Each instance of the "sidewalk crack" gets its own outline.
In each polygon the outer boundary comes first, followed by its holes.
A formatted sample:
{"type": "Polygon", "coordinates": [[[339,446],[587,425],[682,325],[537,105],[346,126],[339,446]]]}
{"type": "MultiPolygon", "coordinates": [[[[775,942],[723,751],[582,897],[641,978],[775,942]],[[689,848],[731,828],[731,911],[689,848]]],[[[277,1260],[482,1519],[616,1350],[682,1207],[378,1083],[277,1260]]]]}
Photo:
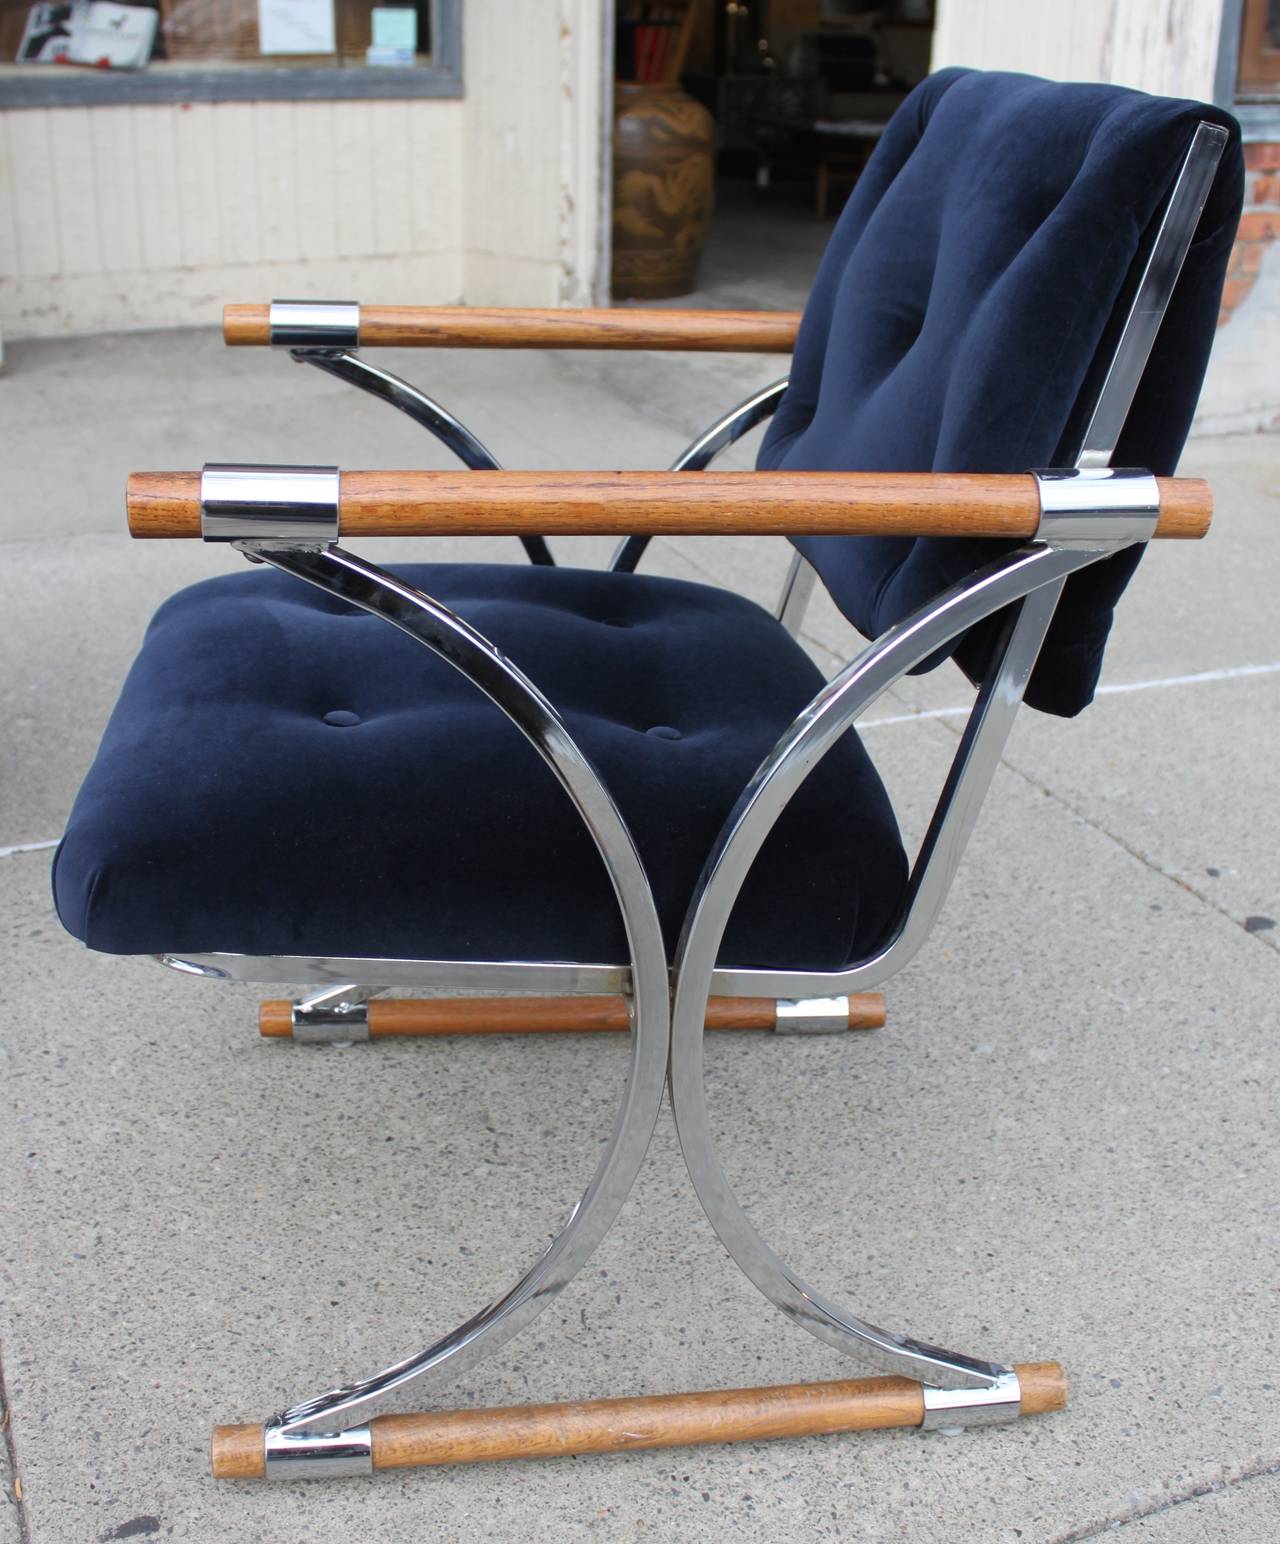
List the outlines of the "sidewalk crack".
{"type": "Polygon", "coordinates": [[[1118,1532],[1129,1524],[1171,1511],[1180,1506],[1195,1502],[1207,1496],[1223,1493],[1250,1481],[1280,1476],[1280,1459],[1260,1459],[1238,1472],[1188,1486],[1180,1492],[1164,1495],[1146,1504],[1138,1504],[1109,1519],[1087,1523],[1051,1539],[1048,1544],[1079,1544],[1118,1532]]]}
{"type": "Polygon", "coordinates": [[[1272,930],[1249,926],[1252,918],[1242,920],[1184,878],[1167,870],[1155,860],[1036,777],[1003,757],[1002,764],[1029,785],[1052,799],[1092,829],[1107,838],[1148,869],[1194,897],[1248,936],[1275,953],[1280,953],[1280,929],[1274,938],[1267,936],[1272,930]]]}
{"type": "MultiPolygon", "coordinates": [[[[1027,784],[1055,802],[1091,829],[1105,837],[1149,870],[1192,896],[1251,938],[1275,954],[1280,954],[1280,929],[1264,929],[1249,925],[1253,918],[1240,919],[1212,898],[1180,876],[1167,870],[1152,858],[1037,777],[1010,760],[1007,755],[1001,755],[1000,764],[1027,784]]],[[[964,728],[938,719],[939,725],[959,741],[964,728]]]]}

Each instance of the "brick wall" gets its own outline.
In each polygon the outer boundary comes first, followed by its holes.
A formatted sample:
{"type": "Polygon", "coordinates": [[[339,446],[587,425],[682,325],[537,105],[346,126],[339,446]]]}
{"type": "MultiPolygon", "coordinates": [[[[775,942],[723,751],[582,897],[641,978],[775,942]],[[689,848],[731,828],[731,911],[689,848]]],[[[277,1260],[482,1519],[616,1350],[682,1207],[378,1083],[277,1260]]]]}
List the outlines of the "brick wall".
{"type": "Polygon", "coordinates": [[[1248,143],[1244,148],[1246,167],[1245,205],[1230,261],[1218,323],[1221,327],[1251,291],[1267,250],[1280,238],[1280,142],[1248,143]]]}

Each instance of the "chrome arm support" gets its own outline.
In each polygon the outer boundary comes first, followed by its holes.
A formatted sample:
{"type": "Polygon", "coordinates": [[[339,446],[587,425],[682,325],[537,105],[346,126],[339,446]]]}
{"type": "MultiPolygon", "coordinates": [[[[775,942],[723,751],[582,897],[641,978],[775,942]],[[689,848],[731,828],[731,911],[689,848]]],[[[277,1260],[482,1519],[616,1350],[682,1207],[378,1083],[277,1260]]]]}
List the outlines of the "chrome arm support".
{"type": "MultiPolygon", "coordinates": [[[[346,351],[357,346],[354,338],[350,343],[337,347],[308,342],[292,345],[292,357],[370,394],[394,407],[422,426],[472,470],[501,470],[499,462],[472,431],[440,404],[406,381],[346,351]]],[[[544,537],[534,535],[520,538],[529,559],[534,564],[548,566],[555,562],[544,537]]],[[[272,303],[273,318],[277,306],[285,303],[272,303]]],[[[275,328],[273,320],[272,336],[275,343],[275,328]]]]}
{"type": "Polygon", "coordinates": [[[668,978],[664,944],[652,895],[633,840],[609,792],[549,701],[503,654],[465,622],[430,597],[335,546],[312,551],[260,547],[251,550],[264,561],[390,623],[458,669],[518,727],[554,773],[592,835],[611,880],[623,919],[630,957],[632,1041],[629,1069],[612,1133],[586,1190],[543,1255],[507,1294],[434,1344],[378,1373],[295,1406],[271,1422],[268,1441],[299,1455],[307,1451],[284,1442],[284,1435],[335,1431],[353,1409],[375,1406],[402,1385],[419,1378],[431,1386],[464,1371],[518,1332],[572,1279],[610,1227],[637,1174],[655,1124],[663,1091],[668,1043],[668,978]]]}
{"type": "Polygon", "coordinates": [[[670,471],[701,471],[706,469],[721,453],[774,414],[789,384],[789,378],[784,377],[761,389],[739,404],[709,428],[686,448],[671,466],[670,471]]]}
{"type": "Polygon", "coordinates": [[[410,383],[350,353],[293,349],[293,358],[358,388],[398,409],[426,429],[472,470],[501,470],[499,463],[478,437],[443,407],[410,383]]]}
{"type": "MultiPolygon", "coordinates": [[[[715,423],[687,447],[671,465],[669,471],[703,471],[727,448],[773,415],[788,385],[788,378],[783,378],[751,395],[715,423]]],[[[634,572],[651,539],[650,535],[634,535],[622,539],[608,567],[615,572],[634,572]]]]}

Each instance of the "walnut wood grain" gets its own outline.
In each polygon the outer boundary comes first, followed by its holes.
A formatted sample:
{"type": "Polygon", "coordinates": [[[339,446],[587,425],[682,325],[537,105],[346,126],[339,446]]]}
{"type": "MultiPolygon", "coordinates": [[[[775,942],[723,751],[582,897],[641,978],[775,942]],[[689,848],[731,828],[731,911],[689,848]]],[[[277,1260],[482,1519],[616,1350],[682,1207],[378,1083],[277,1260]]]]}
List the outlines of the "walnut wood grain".
{"type": "MultiPolygon", "coordinates": [[[[868,534],[1024,539],[1034,536],[1039,520],[1038,488],[1030,475],[788,472],[549,472],[467,471],[354,471],[342,473],[340,523],[343,535],[620,534],[868,534]]],[[[129,476],[126,499],[130,531],[140,539],[200,536],[200,475],[193,472],[144,472],[129,476]]],[[[1203,480],[1160,478],[1161,510],[1156,537],[1202,537],[1209,527],[1213,496],[1203,480]]]]}
{"type": "Polygon", "coordinates": [[[211,1470],[213,1477],[221,1479],[240,1479],[261,1478],[265,1476],[264,1427],[260,1424],[215,1425],[211,1440],[211,1470]]]}
{"type": "MultiPolygon", "coordinates": [[[[898,1376],[669,1395],[375,1417],[370,1423],[373,1467],[378,1470],[510,1459],[526,1459],[920,1426],[924,1417],[923,1389],[918,1382],[898,1376]]],[[[216,1478],[250,1478],[263,1474],[262,1427],[227,1426],[215,1428],[212,1447],[213,1473],[216,1478]]],[[[1021,1414],[1030,1415],[1064,1408],[1067,1396],[1066,1379],[1058,1363],[1041,1363],[1016,1366],[1022,1389],[1021,1414]]]]}
{"type": "Polygon", "coordinates": [[[1055,1361],[1027,1364],[1016,1364],[1014,1369],[1019,1379],[1021,1393],[1020,1412],[1023,1416],[1054,1412],[1065,1408],[1068,1402],[1069,1386],[1064,1369],[1055,1361]]]}
{"type": "MultiPolygon", "coordinates": [[[[795,311],[704,311],[626,308],[576,309],[378,306],[360,306],[360,347],[607,349],[781,353],[791,353],[802,313],[795,311]]],[[[234,304],[224,307],[224,341],[233,347],[270,344],[269,306],[234,304]]]]}
{"type": "Polygon", "coordinates": [[[500,1408],[386,1416],[372,1422],[374,1469],[558,1456],[816,1435],[848,1431],[920,1426],[924,1412],[921,1384],[905,1378],[879,1377],[834,1382],[500,1408]]]}
{"type": "MultiPolygon", "coordinates": [[[[629,1026],[623,998],[610,996],[575,997],[509,997],[437,999],[372,999],[367,1007],[370,1038],[494,1034],[624,1032],[629,1026]]],[[[775,1023],[775,1001],[770,998],[711,997],[705,1027],[718,1030],[773,1030],[775,1023]]],[[[885,1021],[884,999],[881,993],[863,993],[850,996],[848,1029],[881,1028],[885,1021]]],[[[262,1001],[259,1011],[260,1034],[271,1039],[292,1037],[292,1002],[285,1000],[262,1001]]]]}

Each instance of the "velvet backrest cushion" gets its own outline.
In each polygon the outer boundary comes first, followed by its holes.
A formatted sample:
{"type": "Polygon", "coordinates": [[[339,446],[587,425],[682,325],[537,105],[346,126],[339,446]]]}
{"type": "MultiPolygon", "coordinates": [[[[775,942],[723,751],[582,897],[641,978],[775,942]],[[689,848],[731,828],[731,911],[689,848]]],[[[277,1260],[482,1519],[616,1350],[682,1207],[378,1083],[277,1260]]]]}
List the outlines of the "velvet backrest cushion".
{"type": "MultiPolygon", "coordinates": [[[[1109,86],[1061,84],[1021,75],[949,69],[929,77],[902,103],[856,185],[827,247],[799,332],[790,383],[762,445],[757,464],[769,469],[1012,473],[1072,463],[1141,265],[1198,123],[1224,125],[1230,136],[1206,207],[1112,463],[1172,475],[1191,423],[1216,325],[1222,286],[1242,202],[1243,166],[1238,124],[1220,109],[1109,86]]],[[[1005,549],[1005,544],[969,540],[819,537],[796,540],[848,620],[872,638],[1005,549]]],[[[1144,550],[1135,546],[1070,577],[1027,691],[1026,702],[1048,712],[1072,716],[1092,700],[1116,603],[1144,550]]],[[[927,665],[953,654],[972,680],[983,677],[999,623],[991,618],[927,665]]]]}

